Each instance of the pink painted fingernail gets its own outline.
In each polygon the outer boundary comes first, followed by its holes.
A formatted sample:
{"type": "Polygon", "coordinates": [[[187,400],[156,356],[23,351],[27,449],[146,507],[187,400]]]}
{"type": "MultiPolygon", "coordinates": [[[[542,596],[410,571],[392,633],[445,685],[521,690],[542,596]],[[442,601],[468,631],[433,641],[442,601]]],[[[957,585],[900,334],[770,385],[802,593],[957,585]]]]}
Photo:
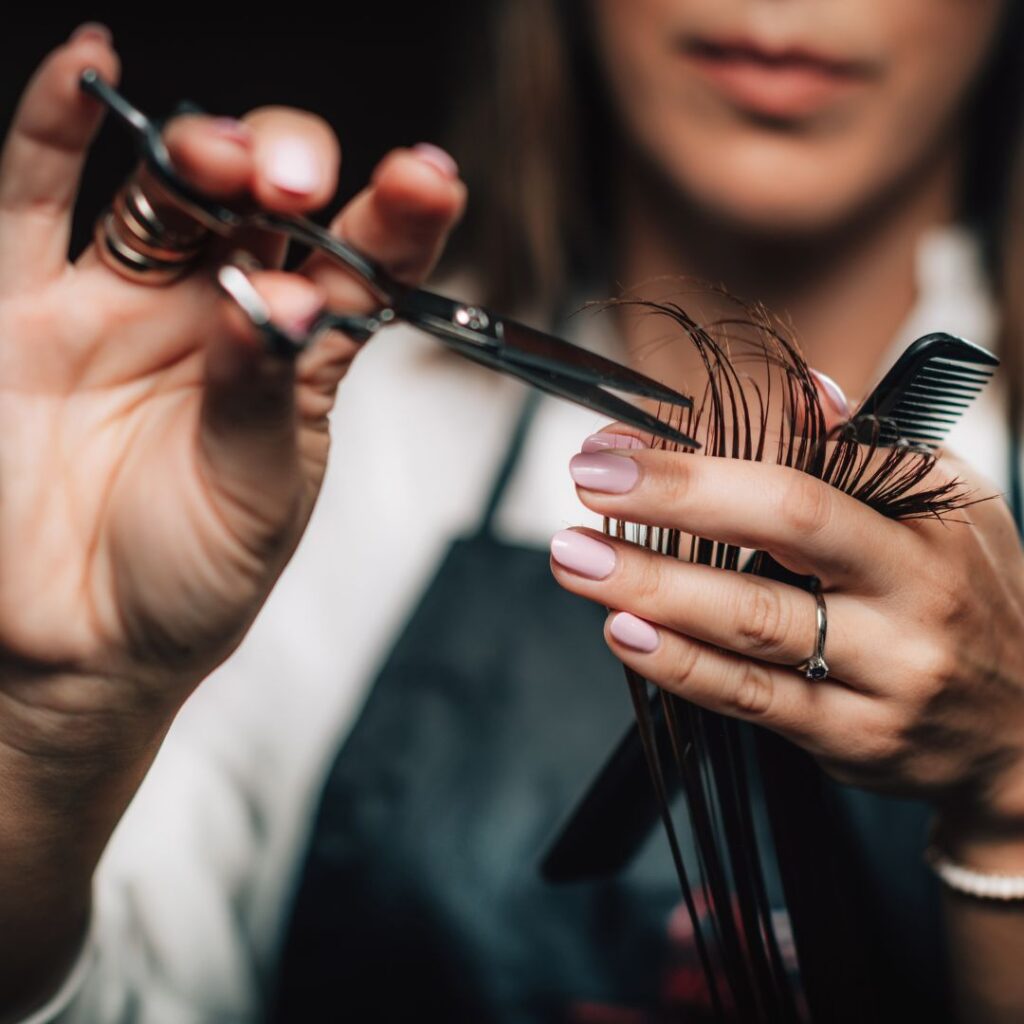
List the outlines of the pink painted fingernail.
{"type": "Polygon", "coordinates": [[[584,453],[592,453],[609,449],[641,449],[649,447],[642,441],[633,435],[600,432],[588,436],[584,441],[580,450],[584,453]]]}
{"type": "Polygon", "coordinates": [[[278,323],[297,341],[304,340],[314,322],[323,310],[324,298],[319,292],[310,292],[290,297],[289,306],[278,315],[278,323]]]}
{"type": "Polygon", "coordinates": [[[246,148],[251,147],[253,140],[253,134],[250,128],[242,122],[234,118],[228,117],[218,117],[211,122],[212,129],[218,136],[241,145],[246,148]]]}
{"type": "Polygon", "coordinates": [[[810,372],[817,383],[826,400],[838,417],[847,418],[850,414],[850,408],[849,403],[843,391],[833,379],[821,372],[811,368],[810,372]]]}
{"type": "Polygon", "coordinates": [[[439,147],[430,143],[422,142],[412,147],[412,151],[422,160],[432,166],[446,177],[452,179],[457,178],[459,171],[458,164],[451,155],[439,147]]]}
{"type": "Polygon", "coordinates": [[[620,643],[635,650],[645,653],[650,653],[657,649],[660,639],[658,632],[649,622],[627,612],[619,612],[612,618],[609,629],[612,636],[620,643]]]}
{"type": "Polygon", "coordinates": [[[112,43],[112,32],[105,24],[94,21],[89,21],[81,24],[72,31],[69,37],[69,41],[75,40],[85,37],[100,39],[107,43],[112,43]]]}
{"type": "Polygon", "coordinates": [[[276,141],[270,149],[265,169],[268,180],[275,186],[283,191],[298,195],[307,195],[315,192],[323,180],[317,152],[304,140],[299,138],[285,138],[276,141]]]}
{"type": "Polygon", "coordinates": [[[550,549],[552,557],[560,565],[588,578],[597,580],[606,578],[615,569],[616,557],[614,548],[584,534],[571,530],[561,530],[552,537],[550,549]]]}
{"type": "Polygon", "coordinates": [[[570,473],[575,483],[584,488],[607,493],[625,493],[631,490],[639,478],[639,466],[632,458],[602,452],[576,454],[570,461],[570,473]]]}

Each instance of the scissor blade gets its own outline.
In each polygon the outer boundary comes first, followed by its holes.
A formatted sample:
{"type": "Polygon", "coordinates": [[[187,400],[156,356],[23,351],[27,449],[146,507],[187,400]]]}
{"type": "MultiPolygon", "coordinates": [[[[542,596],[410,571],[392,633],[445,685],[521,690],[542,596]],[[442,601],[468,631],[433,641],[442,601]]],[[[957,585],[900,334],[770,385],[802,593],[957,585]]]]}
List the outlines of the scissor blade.
{"type": "Polygon", "coordinates": [[[606,415],[613,419],[685,447],[696,449],[701,447],[699,442],[644,410],[598,387],[542,369],[536,369],[510,361],[498,350],[478,346],[451,336],[439,336],[450,348],[469,359],[522,380],[545,392],[606,415]]]}
{"type": "Polygon", "coordinates": [[[688,408],[693,405],[690,398],[642,374],[593,352],[515,321],[501,318],[502,330],[501,339],[508,350],[508,356],[527,365],[544,370],[550,370],[586,383],[614,389],[663,402],[688,408]]]}
{"type": "Polygon", "coordinates": [[[514,363],[543,372],[549,372],[587,384],[630,393],[686,408],[692,407],[692,399],[627,367],[564,340],[503,317],[483,307],[462,303],[422,289],[399,289],[395,292],[393,305],[396,315],[441,338],[458,338],[479,346],[502,352],[505,365],[514,363]]]}

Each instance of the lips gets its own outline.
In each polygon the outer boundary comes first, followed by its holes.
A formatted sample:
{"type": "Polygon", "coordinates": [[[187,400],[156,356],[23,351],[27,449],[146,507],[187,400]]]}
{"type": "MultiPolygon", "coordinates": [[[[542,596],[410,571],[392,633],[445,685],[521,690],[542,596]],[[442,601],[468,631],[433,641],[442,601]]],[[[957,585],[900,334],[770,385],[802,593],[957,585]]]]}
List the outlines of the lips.
{"type": "Polygon", "coordinates": [[[757,117],[787,121],[798,120],[819,114],[864,85],[876,72],[870,62],[844,59],[801,48],[773,49],[748,40],[689,39],[682,45],[682,53],[689,66],[736,108],[757,117]]]}

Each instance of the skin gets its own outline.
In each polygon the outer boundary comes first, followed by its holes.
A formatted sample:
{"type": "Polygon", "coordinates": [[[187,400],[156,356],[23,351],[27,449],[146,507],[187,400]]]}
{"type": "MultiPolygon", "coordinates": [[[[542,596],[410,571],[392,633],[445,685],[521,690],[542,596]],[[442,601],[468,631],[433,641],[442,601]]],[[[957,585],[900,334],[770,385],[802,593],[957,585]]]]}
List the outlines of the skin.
{"type": "MultiPolygon", "coordinates": [[[[117,56],[103,36],[86,33],[49,55],[28,87],[0,160],[0,487],[0,921],[0,1012],[16,1017],[44,999],[64,972],[80,941],[94,865],[184,697],[235,648],[293,550],[312,507],[328,454],[327,412],[357,346],[338,333],[326,337],[293,368],[270,357],[204,273],[159,290],[121,281],[88,252],[72,267],[65,259],[76,182],[101,111],[76,89],[78,72],[91,64],[116,82],[117,56]]],[[[1020,636],[1019,556],[997,511],[979,512],[972,529],[892,527],[822,498],[768,466],[744,467],[682,457],[663,465],[649,452],[629,452],[641,468],[640,483],[627,497],[580,491],[586,504],[614,503],[631,518],[680,516],[692,530],[725,527],[797,564],[819,567],[827,582],[832,639],[854,635],[860,619],[889,629],[890,646],[924,653],[898,687],[884,690],[877,667],[840,657],[836,672],[849,673],[811,691],[780,659],[796,650],[805,657],[812,618],[806,595],[776,595],[792,632],[762,648],[686,616],[688,581],[664,565],[646,575],[636,551],[620,548],[613,574],[598,587],[554,567],[564,586],[658,622],[660,650],[644,656],[609,641],[656,681],[732,713],[751,716],[798,737],[840,770],[873,773],[884,761],[886,782],[920,791],[963,793],[963,856],[1009,869],[1020,799],[1013,765],[986,775],[987,753],[1020,749],[1015,695],[1021,676],[1016,651],[980,639],[1020,636]],[[857,744],[837,747],[822,710],[828,700],[858,711],[857,744]],[[951,722],[949,707],[961,707],[957,759],[914,723],[951,722]],[[919,566],[922,551],[935,555],[926,583],[878,567],[919,566]],[[720,522],[722,498],[742,494],[737,522],[720,522]],[[885,537],[885,558],[868,563],[855,554],[885,537]],[[734,652],[715,659],[685,656],[712,646],[734,652]],[[885,751],[866,743],[885,722],[885,751]],[[997,692],[1002,715],[989,714],[986,703],[997,692]]],[[[829,271],[797,287],[808,261],[775,260],[762,297],[789,309],[822,345],[813,358],[828,370],[843,308],[856,308],[856,272],[893,250],[893,291],[877,303],[893,315],[913,301],[909,255],[917,231],[947,214],[956,161],[947,156],[903,180],[907,217],[868,216],[899,173],[867,173],[826,201],[805,181],[791,191],[816,207],[802,227],[829,271]],[[829,227],[858,222],[852,249],[829,227]]],[[[771,251],[771,230],[785,211],[777,193],[764,206],[775,220],[754,217],[746,191],[766,175],[738,175],[714,205],[723,243],[701,263],[684,230],[693,188],[679,175],[691,159],[657,151],[655,141],[685,129],[690,110],[657,105],[655,129],[636,133],[622,175],[623,269],[711,269],[715,259],[758,284],[754,255],[771,251]],[[640,194],[652,174],[679,199],[680,216],[651,217],[640,194]]],[[[182,117],[167,127],[167,142],[184,173],[212,195],[253,197],[268,210],[315,211],[332,195],[340,158],[337,142],[322,120],[303,112],[272,106],[246,115],[247,142],[226,140],[207,117],[182,117]],[[284,141],[310,146],[323,177],[302,195],[273,185],[272,153],[284,141]]],[[[395,151],[332,226],[410,283],[427,275],[466,198],[458,181],[407,151],[395,151]]],[[[276,270],[281,254],[258,237],[247,242],[268,267],[253,280],[281,323],[301,322],[328,300],[335,309],[366,310],[372,301],[350,280],[315,260],[293,275],[276,270]]],[[[955,26],[941,71],[959,68],[949,89],[929,63],[929,82],[943,95],[961,94],[979,54],[995,8],[989,0],[907,0],[922,32],[931,17],[955,26]]],[[[979,1008],[1011,999],[997,957],[980,966],[961,959],[958,974],[979,1008]]],[[[766,145],[777,172],[830,154],[832,175],[849,156],[807,128],[804,148],[766,145]]],[[[865,361],[876,357],[888,324],[861,320],[865,361]]],[[[610,65],[615,2],[593,6],[610,65]]],[[[667,4],[638,0],[629,8],[654,34],[667,4]]],[[[878,0],[863,24],[910,24],[878,0]]],[[[792,3],[763,6],[808,16],[826,6],[792,3]]],[[[722,581],[722,607],[742,608],[745,598],[722,581]]],[[[977,924],[961,916],[958,933],[977,949],[977,924]]],[[[620,104],[627,125],[638,119],[644,99],[620,104]]],[[[855,135],[870,122],[879,141],[877,120],[852,118],[845,129],[855,135]]],[[[737,124],[736,144],[757,141],[749,125],[737,124]]],[[[634,40],[620,59],[638,61],[645,48],[634,40]]],[[[1013,941],[991,942],[998,952],[1020,947],[1016,919],[1013,941]]],[[[761,4],[727,8],[760,19],[761,4]]],[[[726,10],[710,0],[677,10],[726,10]]],[[[931,104],[936,93],[922,87],[912,97],[931,104]]],[[[876,114],[894,97],[875,97],[876,114]]]]}
{"type": "MultiPolygon", "coordinates": [[[[1024,874],[1024,557],[1009,510],[998,496],[957,514],[955,523],[893,523],[819,482],[784,467],[618,447],[595,457],[632,463],[636,483],[623,493],[608,493],[570,464],[584,506],[617,519],[659,525],[770,552],[781,564],[823,580],[828,612],[828,681],[812,683],[792,669],[814,650],[815,599],[792,587],[684,563],[582,530],[612,549],[614,568],[602,579],[590,578],[551,559],[554,576],[567,589],[612,608],[604,636],[616,656],[652,681],[702,706],[773,729],[809,750],[840,780],[933,801],[946,848],[955,859],[984,871],[1024,874]],[[617,640],[612,625],[622,612],[650,623],[645,651],[617,640]]],[[[593,37],[626,143],[620,177],[623,279],[636,282],[672,270],[717,279],[788,314],[812,359],[854,394],[864,391],[882,353],[915,301],[913,256],[922,232],[954,216],[964,101],[989,49],[1004,6],[994,0],[911,0],[900,4],[678,0],[596,1],[591,4],[593,37]],[[822,110],[769,122],[724,99],[672,49],[686,32],[754,36],[765,46],[797,44],[867,61],[873,70],[860,89],[822,110]]],[[[996,906],[947,895],[946,908],[962,1019],[973,1022],[1016,1021],[1024,1014],[1024,980],[1017,961],[1024,939],[1022,905],[996,906]]],[[[933,472],[961,477],[982,496],[996,489],[947,452],[933,472]]],[[[667,345],[647,372],[679,374],[667,345]]],[[[645,340],[626,324],[638,353],[645,340]]],[[[629,436],[633,430],[612,424],[606,432],[629,436]]]]}
{"type": "Polygon", "coordinates": [[[773,237],[830,233],[859,214],[866,206],[920,173],[921,166],[941,156],[955,134],[969,84],[987,54],[1004,4],[998,0],[909,0],[896,6],[883,0],[820,4],[813,0],[642,0],[626,5],[613,0],[591,0],[595,46],[626,136],[680,195],[748,231],[754,229],[773,237]],[[717,40],[749,39],[774,52],[796,47],[864,67],[863,81],[822,108],[770,119],[733,102],[696,70],[682,52],[694,38],[717,40]]]}
{"type": "MultiPolygon", "coordinates": [[[[164,289],[127,282],[105,267],[90,247],[73,266],[66,261],[70,222],[79,173],[103,111],[76,86],[81,70],[91,65],[116,84],[119,60],[103,31],[88,29],[47,55],[23,95],[0,160],[0,481],[0,794],[0,1018],[16,1018],[41,1001],[62,974],[81,941],[95,862],[148,766],[175,712],[197,683],[235,649],[301,536],[322,479],[328,452],[327,413],[358,346],[340,333],[326,335],[293,366],[270,355],[208,273],[195,272],[164,289]]],[[[340,158],[338,141],[322,119],[301,110],[269,106],[252,111],[226,135],[211,116],[174,119],[164,132],[173,159],[191,181],[224,199],[251,197],[268,210],[305,213],[325,205],[335,190],[340,158]],[[272,155],[281,146],[306,146],[316,172],[305,192],[276,186],[272,155]]],[[[408,149],[385,156],[366,189],[339,214],[332,227],[408,283],[428,274],[465,201],[460,181],[408,149]]],[[[281,325],[299,327],[328,302],[337,310],[368,311],[373,299],[341,272],[315,258],[296,273],[280,272],[281,248],[262,236],[244,240],[266,267],[251,278],[281,325]]]]}
{"type": "MultiPolygon", "coordinates": [[[[611,154],[618,183],[619,245],[611,279],[658,298],[654,280],[690,275],[717,282],[788,317],[811,360],[856,396],[871,385],[882,350],[901,326],[915,299],[915,244],[927,227],[953,219],[962,148],[960,137],[965,101],[994,41],[1006,0],[855,0],[824,4],[809,0],[640,0],[636,3],[594,0],[589,5],[595,54],[605,73],[621,141],[611,154]],[[865,68],[849,90],[812,112],[768,120],[725,95],[685,54],[688,41],[748,39],[774,53],[797,47],[865,68]]],[[[671,378],[673,369],[667,356],[651,369],[671,378]]],[[[703,294],[696,300],[713,315],[715,306],[703,294]]]]}

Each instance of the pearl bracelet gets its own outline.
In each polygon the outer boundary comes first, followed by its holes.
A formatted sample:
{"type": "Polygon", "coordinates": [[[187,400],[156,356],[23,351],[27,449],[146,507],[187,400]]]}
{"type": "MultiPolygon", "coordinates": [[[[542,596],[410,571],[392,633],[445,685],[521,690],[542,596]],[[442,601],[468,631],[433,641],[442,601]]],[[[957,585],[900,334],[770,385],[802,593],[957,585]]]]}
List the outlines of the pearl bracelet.
{"type": "Polygon", "coordinates": [[[981,872],[956,863],[934,845],[930,845],[925,852],[925,859],[945,885],[958,892],[982,899],[1002,901],[1024,900],[1024,875],[1016,875],[981,872]]]}

